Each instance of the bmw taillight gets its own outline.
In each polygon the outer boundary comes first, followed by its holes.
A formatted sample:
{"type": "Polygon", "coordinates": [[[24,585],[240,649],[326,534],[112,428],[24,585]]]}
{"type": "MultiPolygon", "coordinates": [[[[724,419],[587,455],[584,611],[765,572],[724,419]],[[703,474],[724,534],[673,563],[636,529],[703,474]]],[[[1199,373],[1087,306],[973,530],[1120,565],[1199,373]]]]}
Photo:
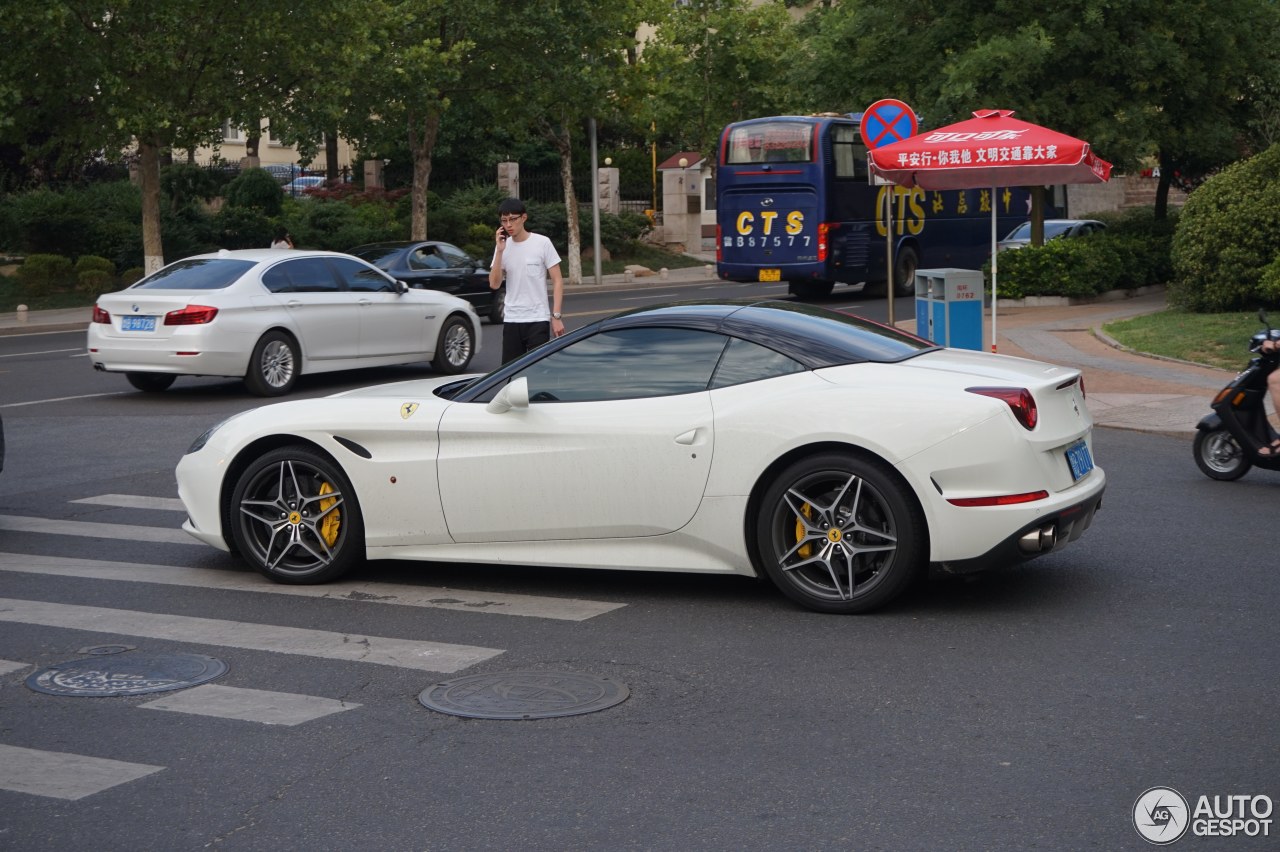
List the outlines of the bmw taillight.
{"type": "Polygon", "coordinates": [[[817,261],[824,262],[827,260],[829,247],[829,232],[832,227],[832,223],[824,222],[818,224],[817,245],[817,261]]]}
{"type": "Polygon", "coordinates": [[[96,305],[94,305],[91,322],[94,323],[110,324],[111,320],[110,313],[96,305]]]}
{"type": "Polygon", "coordinates": [[[1026,388],[991,387],[972,387],[965,389],[969,392],[990,397],[1004,401],[1008,404],[1018,422],[1029,430],[1033,430],[1038,422],[1038,410],[1033,396],[1026,388]]]}
{"type": "Polygon", "coordinates": [[[181,309],[165,314],[164,325],[169,326],[206,324],[212,321],[218,313],[218,309],[214,307],[198,305],[189,305],[181,309]]]}

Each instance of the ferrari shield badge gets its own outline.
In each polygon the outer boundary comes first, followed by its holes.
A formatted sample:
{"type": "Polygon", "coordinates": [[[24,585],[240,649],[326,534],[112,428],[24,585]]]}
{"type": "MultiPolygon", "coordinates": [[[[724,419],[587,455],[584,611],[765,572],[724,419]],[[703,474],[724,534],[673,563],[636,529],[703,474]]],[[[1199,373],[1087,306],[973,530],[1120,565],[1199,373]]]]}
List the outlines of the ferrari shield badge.
{"type": "Polygon", "coordinates": [[[415,402],[408,402],[403,404],[400,409],[400,414],[402,418],[407,420],[409,418],[419,409],[419,403],[415,402]]]}

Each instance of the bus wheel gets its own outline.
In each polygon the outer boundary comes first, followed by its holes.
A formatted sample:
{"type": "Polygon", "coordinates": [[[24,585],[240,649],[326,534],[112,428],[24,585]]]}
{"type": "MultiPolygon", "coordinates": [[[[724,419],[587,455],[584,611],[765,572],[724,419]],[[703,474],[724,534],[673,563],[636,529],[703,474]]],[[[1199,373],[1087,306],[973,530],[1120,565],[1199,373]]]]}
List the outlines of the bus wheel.
{"type": "Polygon", "coordinates": [[[894,280],[894,291],[896,296],[912,296],[915,292],[915,277],[919,262],[918,255],[912,247],[900,247],[895,260],[894,280]]]}
{"type": "Polygon", "coordinates": [[[807,301],[825,298],[831,294],[835,283],[828,281],[804,280],[802,281],[790,281],[790,292],[802,301],[807,301]]]}

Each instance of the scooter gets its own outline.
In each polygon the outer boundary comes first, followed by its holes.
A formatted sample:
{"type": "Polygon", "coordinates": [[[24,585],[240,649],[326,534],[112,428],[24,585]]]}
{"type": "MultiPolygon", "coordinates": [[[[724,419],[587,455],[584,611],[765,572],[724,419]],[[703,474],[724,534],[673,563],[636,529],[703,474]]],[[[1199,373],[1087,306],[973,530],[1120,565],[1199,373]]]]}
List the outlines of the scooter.
{"type": "Polygon", "coordinates": [[[1260,310],[1258,316],[1266,329],[1253,335],[1250,342],[1250,351],[1256,354],[1247,367],[1214,397],[1210,407],[1214,410],[1199,421],[1193,449],[1196,463],[1205,475],[1216,480],[1231,481],[1243,476],[1254,466],[1269,470],[1280,470],[1280,455],[1259,455],[1259,450],[1272,444],[1280,435],[1270,424],[1266,415],[1267,379],[1280,363],[1280,351],[1264,355],[1260,349],[1266,340],[1280,340],[1280,329],[1271,329],[1265,311],[1260,310]]]}

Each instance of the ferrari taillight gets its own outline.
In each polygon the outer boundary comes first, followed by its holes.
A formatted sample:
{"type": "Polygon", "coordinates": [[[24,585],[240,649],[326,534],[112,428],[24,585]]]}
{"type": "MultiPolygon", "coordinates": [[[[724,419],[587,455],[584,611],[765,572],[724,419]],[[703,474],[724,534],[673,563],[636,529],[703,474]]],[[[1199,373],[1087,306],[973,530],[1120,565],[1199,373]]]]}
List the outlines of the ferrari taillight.
{"type": "Polygon", "coordinates": [[[94,305],[92,316],[91,322],[95,323],[110,324],[111,320],[110,313],[96,305],[94,305]]]}
{"type": "Polygon", "coordinates": [[[950,504],[960,507],[976,507],[1014,505],[1041,500],[1048,498],[1048,492],[1044,490],[1019,494],[999,495],[986,497],[966,498],[953,498],[948,500],[950,504]]]}
{"type": "Polygon", "coordinates": [[[829,246],[829,232],[833,223],[824,222],[818,224],[817,245],[817,258],[818,262],[825,262],[828,256],[829,246]]]}
{"type": "Polygon", "coordinates": [[[197,305],[189,305],[181,309],[167,313],[164,320],[164,325],[169,326],[207,324],[215,318],[218,312],[216,307],[197,305]]]}
{"type": "Polygon", "coordinates": [[[1026,388],[991,387],[972,387],[965,389],[969,392],[990,397],[1004,401],[1008,404],[1018,422],[1025,428],[1029,430],[1034,429],[1038,421],[1038,410],[1033,396],[1026,388]]]}

